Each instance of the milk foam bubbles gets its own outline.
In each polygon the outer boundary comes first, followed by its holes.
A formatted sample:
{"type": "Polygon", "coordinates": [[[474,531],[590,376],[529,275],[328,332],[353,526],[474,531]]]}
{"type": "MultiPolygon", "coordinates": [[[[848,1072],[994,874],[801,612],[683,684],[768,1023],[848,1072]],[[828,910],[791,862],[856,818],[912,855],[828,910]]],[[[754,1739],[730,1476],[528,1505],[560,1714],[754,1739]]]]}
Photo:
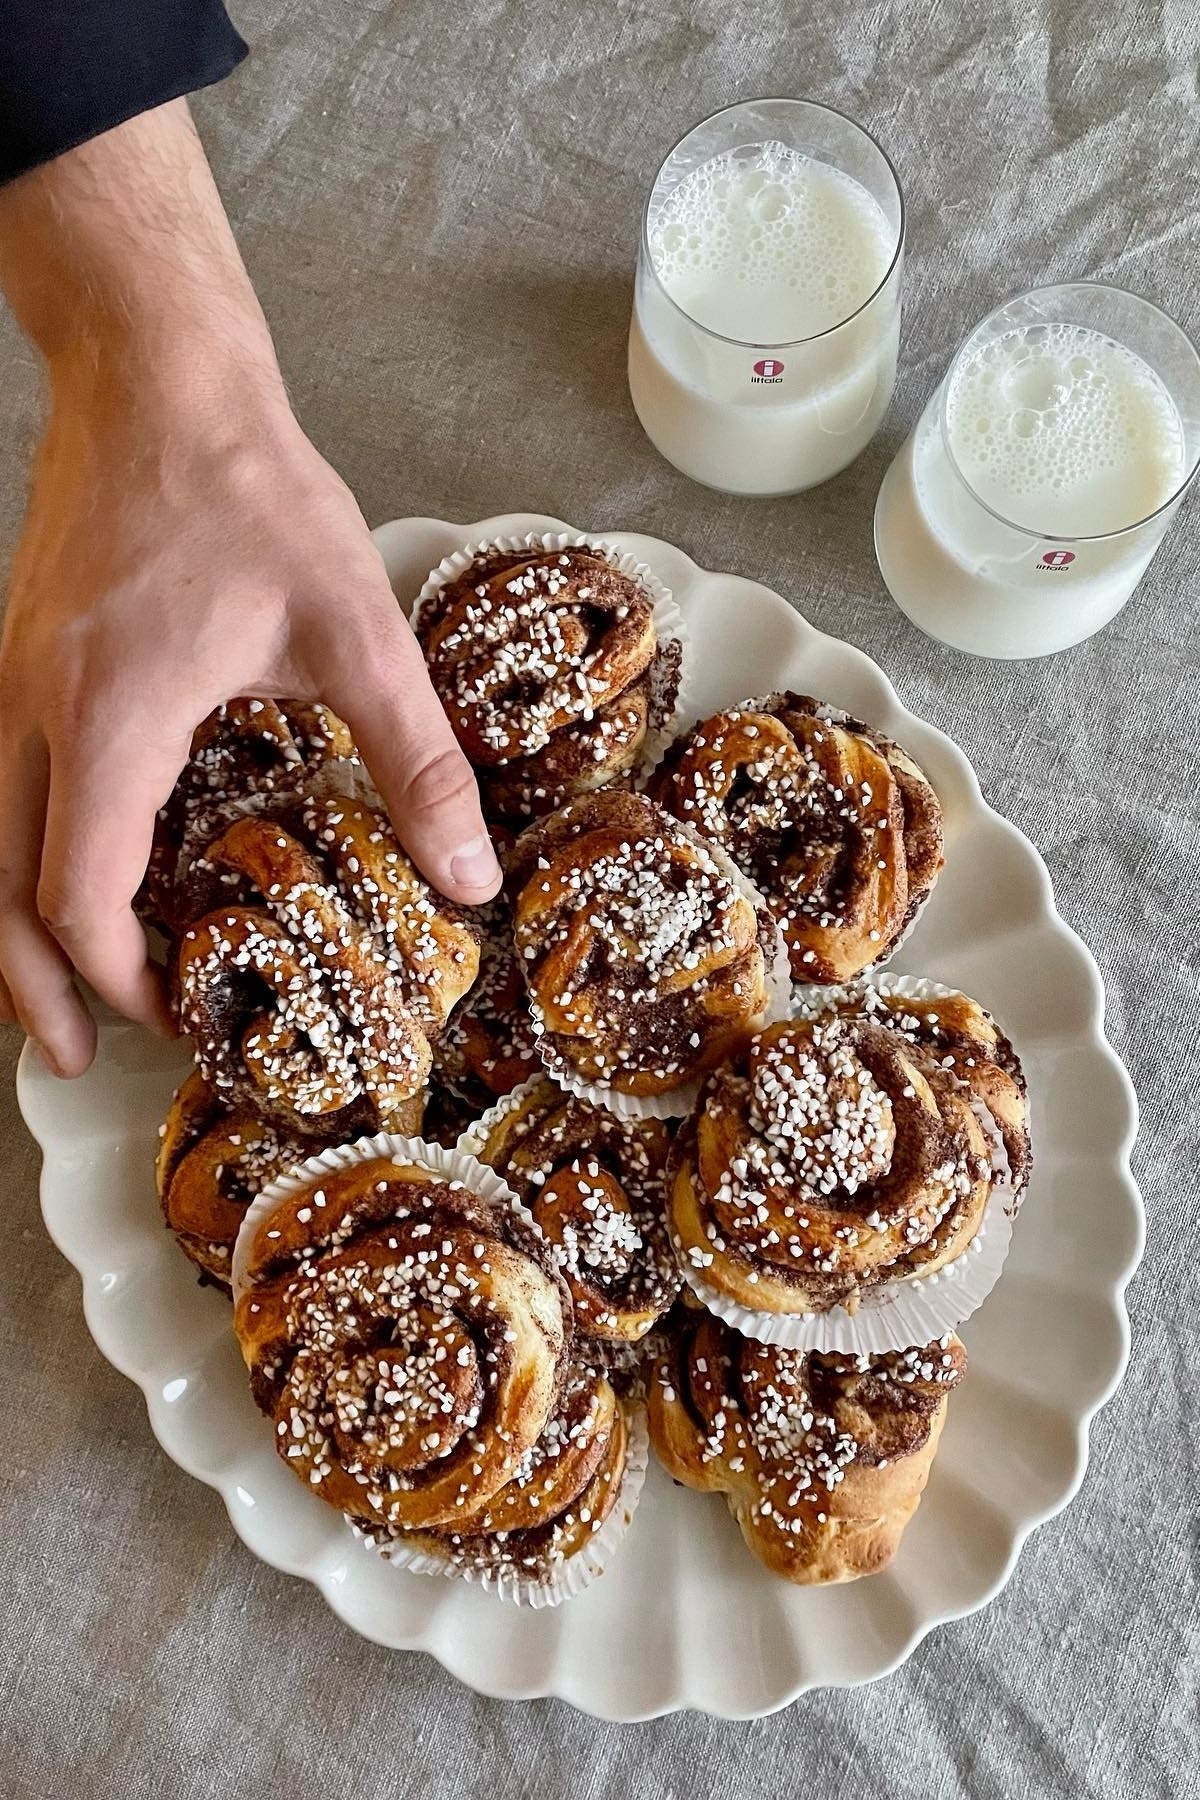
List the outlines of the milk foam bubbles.
{"type": "MultiPolygon", "coordinates": [[[[839,129],[868,147],[859,156],[874,156],[888,212],[867,185],[823,157],[772,138],[735,143],[709,157],[690,155],[683,173],[666,166],[650,198],[628,351],[630,387],[635,410],[654,445],[683,472],[713,487],[740,494],[789,494],[824,480],[851,461],[875,433],[894,387],[899,320],[900,195],[883,154],[850,121],[838,120],[839,129]]],[[[829,111],[801,102],[769,102],[750,108],[759,124],[764,107],[799,108],[806,122],[829,111]]]]}
{"type": "Polygon", "coordinates": [[[872,294],[887,272],[896,240],[880,206],[862,184],[840,170],[777,142],[712,158],[683,178],[650,213],[649,242],[654,268],[666,292],[694,321],[723,336],[761,345],[779,345],[817,335],[849,318],[872,294]]]}
{"type": "Polygon", "coordinates": [[[1018,328],[991,341],[957,367],[946,394],[946,426],[951,449],[963,475],[987,506],[1025,529],[1069,538],[1119,531],[1147,517],[1170,498],[1184,475],[1185,451],[1182,421],[1165,385],[1142,358],[1101,333],[1071,323],[1018,328]]]}

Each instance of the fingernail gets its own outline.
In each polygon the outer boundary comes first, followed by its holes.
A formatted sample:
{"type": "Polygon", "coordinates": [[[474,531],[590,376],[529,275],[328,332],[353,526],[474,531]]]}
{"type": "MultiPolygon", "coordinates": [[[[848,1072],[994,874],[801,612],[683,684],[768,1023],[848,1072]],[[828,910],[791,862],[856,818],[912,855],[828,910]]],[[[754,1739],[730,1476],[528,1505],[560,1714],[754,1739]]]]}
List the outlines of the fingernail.
{"type": "Polygon", "coordinates": [[[45,1064],[52,1075],[59,1079],[65,1079],[65,1072],[52,1054],[42,1042],[35,1039],[31,1039],[34,1048],[45,1064]]]}
{"type": "Polygon", "coordinates": [[[501,871],[489,838],[485,834],[472,839],[462,845],[452,858],[450,867],[453,880],[459,886],[471,889],[481,889],[491,887],[498,881],[501,871]]]}

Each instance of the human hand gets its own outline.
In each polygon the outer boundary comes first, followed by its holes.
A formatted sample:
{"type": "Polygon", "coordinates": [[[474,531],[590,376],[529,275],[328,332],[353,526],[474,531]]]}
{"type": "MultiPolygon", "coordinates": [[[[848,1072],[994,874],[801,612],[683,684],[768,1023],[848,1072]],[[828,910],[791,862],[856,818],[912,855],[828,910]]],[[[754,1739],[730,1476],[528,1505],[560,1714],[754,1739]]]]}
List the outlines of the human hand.
{"type": "Polygon", "coordinates": [[[50,355],[51,405],[25,527],[15,558],[0,654],[0,1013],[18,1019],[58,1074],[78,1075],[92,1058],[96,1032],[73,981],[76,971],[118,1012],[153,1025],[168,1026],[162,987],[131,905],[148,859],[155,816],[187,759],[192,731],[215,705],[241,694],[324,700],[347,721],[406,848],[429,879],[450,897],[469,904],[489,898],[501,880],[469,766],[454,740],[352,495],[307,440],[291,412],[257,308],[217,307],[214,321],[185,309],[166,322],[157,296],[152,315],[94,328],[82,354],[73,344],[50,355]]]}

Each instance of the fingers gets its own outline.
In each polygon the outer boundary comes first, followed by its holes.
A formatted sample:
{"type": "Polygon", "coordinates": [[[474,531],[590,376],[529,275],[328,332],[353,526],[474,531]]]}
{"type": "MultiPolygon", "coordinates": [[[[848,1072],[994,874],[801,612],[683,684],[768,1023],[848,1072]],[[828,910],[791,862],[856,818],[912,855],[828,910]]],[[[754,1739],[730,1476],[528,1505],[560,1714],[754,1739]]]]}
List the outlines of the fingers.
{"type": "Polygon", "coordinates": [[[76,988],[71,962],[38,915],[36,897],[44,828],[48,775],[45,746],[6,744],[0,752],[0,972],[0,1017],[15,1019],[37,1044],[53,1073],[67,1077],[81,1074],[93,1060],[96,1038],[94,1023],[76,988]]]}
{"type": "Polygon", "coordinates": [[[131,907],[147,866],[157,809],[166,798],[187,756],[188,737],[149,753],[129,734],[108,739],[100,752],[86,734],[68,744],[53,744],[43,852],[37,898],[39,915],[76,968],[108,1004],[123,1015],[166,1033],[172,1029],[160,972],[150,960],[146,936],[131,907]]]}
{"type": "Polygon", "coordinates": [[[339,645],[337,659],[322,685],[322,694],[349,725],[402,843],[424,874],[441,892],[465,904],[479,904],[496,893],[502,877],[482,814],[476,781],[429,681],[420,648],[388,590],[386,606],[375,613],[369,642],[349,664],[346,645],[339,645]]]}

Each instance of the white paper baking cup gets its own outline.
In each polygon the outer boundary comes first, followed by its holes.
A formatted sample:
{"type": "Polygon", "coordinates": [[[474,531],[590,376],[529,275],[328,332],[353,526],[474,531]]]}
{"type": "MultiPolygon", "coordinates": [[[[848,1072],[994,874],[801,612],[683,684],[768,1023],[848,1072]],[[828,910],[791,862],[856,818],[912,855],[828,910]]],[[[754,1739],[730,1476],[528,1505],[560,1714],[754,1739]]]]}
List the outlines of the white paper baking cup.
{"type": "Polygon", "coordinates": [[[456,1146],[457,1150],[478,1159],[482,1154],[487,1139],[498,1124],[521,1105],[539,1083],[547,1079],[547,1073],[539,1071],[497,1100],[475,1120],[468,1124],[460,1134],[456,1146]]]}
{"type": "MultiPolygon", "coordinates": [[[[706,1076],[699,1077],[665,1093],[643,1096],[628,1095],[602,1084],[590,1082],[566,1068],[559,1068],[548,1060],[548,1050],[543,1050],[544,1026],[531,1011],[531,1030],[548,1075],[565,1091],[603,1107],[623,1118],[654,1118],[662,1120],[687,1116],[694,1108],[706,1076]]],[[[760,1022],[752,1029],[759,1030],[791,1016],[792,975],[786,943],[770,909],[757,886],[739,870],[725,852],[688,825],[672,818],[673,825],[691,842],[711,856],[726,879],[754,906],[756,913],[767,920],[775,950],[766,957],[767,1006],[760,1022]]]]}
{"type": "MultiPolygon", "coordinates": [[[[940,1271],[864,1291],[853,1314],[840,1305],[821,1313],[777,1314],[749,1310],[711,1285],[674,1239],[686,1282],[705,1307],[746,1336],[791,1349],[872,1354],[924,1344],[954,1329],[978,1309],[1000,1279],[1024,1189],[1016,1189],[997,1123],[983,1105],[973,1107],[990,1145],[994,1180],[978,1231],[964,1252],[940,1271]]],[[[839,1003],[855,1005],[867,989],[917,1000],[947,997],[960,991],[918,978],[877,976],[854,987],[810,987],[797,990],[793,1016],[809,1020],[838,1009],[839,1003]]]]}
{"type": "Polygon", "coordinates": [[[447,1181],[461,1181],[473,1194],[508,1207],[552,1254],[553,1250],[532,1215],[512,1189],[489,1167],[457,1149],[446,1149],[422,1138],[386,1132],[322,1150],[279,1175],[255,1197],[244,1216],[234,1248],[230,1277],[234,1302],[252,1285],[245,1272],[251,1243],[258,1230],[286,1200],[313,1182],[362,1162],[382,1158],[423,1168],[447,1181]]]}
{"type": "Polygon", "coordinates": [[[619,1401],[625,1413],[628,1437],[626,1464],[614,1504],[602,1526],[576,1554],[561,1562],[549,1579],[518,1575],[512,1571],[463,1567],[420,1548],[406,1545],[402,1539],[376,1538],[351,1521],[353,1532],[393,1566],[415,1573],[471,1582],[507,1601],[535,1609],[554,1607],[581,1593],[603,1573],[629,1527],[643,1487],[648,1459],[648,1437],[643,1408],[619,1401]]]}
{"type": "Polygon", "coordinates": [[[680,644],[679,685],[669,717],[656,721],[652,718],[639,757],[644,756],[652,742],[662,751],[678,731],[678,722],[686,713],[688,676],[694,665],[690,633],[673,594],[645,563],[622,549],[618,537],[571,532],[529,533],[522,536],[502,536],[484,540],[449,554],[428,576],[416,600],[410,620],[416,632],[423,605],[443,587],[467,571],[478,556],[494,549],[507,553],[535,550],[551,553],[582,547],[602,553],[619,572],[638,582],[650,593],[656,636],[660,645],[674,640],[680,644]]]}

